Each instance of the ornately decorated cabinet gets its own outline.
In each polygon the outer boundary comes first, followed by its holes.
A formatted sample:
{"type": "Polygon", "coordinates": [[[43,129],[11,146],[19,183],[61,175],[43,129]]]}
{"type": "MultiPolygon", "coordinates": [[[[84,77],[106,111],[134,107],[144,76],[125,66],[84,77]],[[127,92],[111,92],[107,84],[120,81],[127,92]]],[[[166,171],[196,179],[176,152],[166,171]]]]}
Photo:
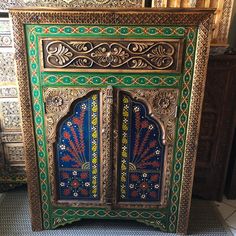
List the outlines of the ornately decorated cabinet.
{"type": "Polygon", "coordinates": [[[211,24],[212,10],[184,10],[180,13],[176,10],[151,10],[133,9],[104,11],[100,10],[57,10],[53,9],[43,10],[17,9],[11,11],[14,30],[18,78],[21,96],[21,104],[29,189],[32,214],[33,230],[49,229],[85,218],[108,219],[133,219],[158,228],[163,231],[184,233],[187,229],[195,157],[209,46],[209,28],[211,24]]]}

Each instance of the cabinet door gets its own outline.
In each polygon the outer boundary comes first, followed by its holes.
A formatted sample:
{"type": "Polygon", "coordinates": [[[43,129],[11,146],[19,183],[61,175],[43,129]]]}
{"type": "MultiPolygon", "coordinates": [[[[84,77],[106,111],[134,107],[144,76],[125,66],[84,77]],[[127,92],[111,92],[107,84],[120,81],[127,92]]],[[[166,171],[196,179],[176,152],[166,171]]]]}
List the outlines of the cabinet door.
{"type": "Polygon", "coordinates": [[[168,197],[169,181],[169,176],[173,154],[173,149],[175,129],[175,122],[178,93],[177,89],[127,89],[117,91],[117,126],[118,133],[116,142],[117,144],[115,151],[117,155],[117,179],[118,183],[117,188],[116,198],[118,205],[124,205],[132,207],[139,207],[145,205],[152,207],[158,205],[165,205],[168,197]]]}
{"type": "Polygon", "coordinates": [[[50,179],[52,188],[52,192],[54,204],[61,204],[68,201],[80,204],[93,201],[97,202],[96,204],[105,204],[106,200],[106,188],[102,184],[106,182],[107,174],[106,155],[110,147],[105,145],[104,139],[109,139],[109,128],[104,121],[102,111],[109,115],[109,107],[105,105],[103,101],[106,101],[106,89],[78,88],[46,88],[44,91],[45,115],[46,121],[46,131],[48,155],[48,159],[50,163],[50,179]]]}

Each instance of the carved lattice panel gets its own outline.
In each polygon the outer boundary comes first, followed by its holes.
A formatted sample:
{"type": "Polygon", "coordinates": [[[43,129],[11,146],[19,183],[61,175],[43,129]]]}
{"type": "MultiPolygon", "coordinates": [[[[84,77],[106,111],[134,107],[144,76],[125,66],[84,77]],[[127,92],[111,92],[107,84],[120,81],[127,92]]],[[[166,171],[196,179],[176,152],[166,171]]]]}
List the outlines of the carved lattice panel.
{"type": "Polygon", "coordinates": [[[7,143],[5,144],[4,145],[5,159],[6,164],[12,166],[25,166],[24,153],[23,147],[23,143],[7,143]]]}
{"type": "Polygon", "coordinates": [[[21,127],[20,121],[19,104],[18,100],[17,99],[5,100],[2,99],[0,102],[0,109],[1,127],[2,131],[4,131],[15,130],[20,131],[21,127]]]}

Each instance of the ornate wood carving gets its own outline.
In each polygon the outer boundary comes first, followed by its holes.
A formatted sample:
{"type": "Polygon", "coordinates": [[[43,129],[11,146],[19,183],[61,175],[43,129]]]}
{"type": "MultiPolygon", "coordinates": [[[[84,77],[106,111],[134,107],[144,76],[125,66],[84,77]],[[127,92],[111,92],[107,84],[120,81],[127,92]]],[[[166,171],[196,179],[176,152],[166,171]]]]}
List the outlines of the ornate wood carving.
{"type": "MultiPolygon", "coordinates": [[[[208,32],[212,11],[206,10],[202,11],[180,12],[173,10],[164,11],[150,10],[111,11],[100,11],[92,10],[88,12],[79,11],[56,11],[52,12],[45,10],[38,12],[34,10],[13,10],[12,14],[15,36],[16,54],[21,97],[21,102],[23,118],[23,127],[25,134],[27,161],[28,168],[33,169],[34,173],[28,173],[33,215],[33,224],[35,229],[46,229],[53,228],[68,222],[72,222],[82,218],[88,214],[93,218],[123,218],[141,219],[145,223],[155,225],[166,231],[173,232],[186,232],[190,202],[190,191],[192,184],[192,170],[194,165],[197,133],[202,94],[205,78],[204,76],[207,58],[208,32]],[[170,184],[168,208],[145,209],[110,209],[102,207],[90,208],[77,208],[77,205],[71,204],[69,208],[57,206],[52,207],[51,188],[47,181],[52,176],[48,176],[47,167],[47,154],[43,119],[36,119],[42,117],[44,107],[42,103],[42,74],[39,70],[38,55],[34,53],[38,46],[38,37],[47,34],[48,30],[46,26],[58,24],[69,24],[75,29],[77,24],[94,26],[94,21],[100,26],[112,25],[117,30],[114,38],[121,37],[131,37],[136,38],[136,28],[141,29],[137,26],[142,25],[141,30],[143,36],[156,38],[156,36],[164,38],[168,34],[175,38],[183,38],[186,43],[185,52],[186,54],[180,81],[176,86],[180,91],[178,122],[175,145],[176,154],[174,158],[170,184]],[[122,25],[126,25],[128,36],[120,31],[122,25]],[[25,47],[26,42],[21,40],[25,38],[30,46],[27,53],[25,47]],[[30,110],[31,102],[34,109],[34,117],[30,110]],[[154,32],[155,36],[151,36],[153,31],[149,28],[155,28],[154,32]],[[37,146],[38,162],[36,160],[36,144],[37,146]],[[183,29],[174,27],[184,25],[183,29]],[[26,80],[27,74],[31,78],[26,80]],[[28,37],[24,37],[26,31],[28,37]],[[35,176],[35,172],[41,173],[35,176]],[[32,28],[36,24],[37,28],[32,28]]],[[[59,85],[57,78],[50,80],[55,86],[59,85]]],[[[164,100],[160,105],[164,107],[168,107],[168,102],[164,100]]],[[[58,31],[57,35],[68,34],[62,28],[62,32],[58,31]]],[[[67,78],[63,81],[69,85],[71,80],[67,78]]],[[[49,31],[48,36],[54,36],[54,32],[49,31]]],[[[173,89],[172,84],[166,86],[173,89]]]]}
{"type": "Polygon", "coordinates": [[[58,39],[57,41],[43,39],[42,41],[43,53],[42,57],[44,61],[43,66],[43,70],[56,69],[63,69],[63,71],[74,69],[78,70],[91,69],[92,71],[102,69],[111,70],[121,70],[119,69],[136,71],[145,70],[159,70],[167,72],[180,72],[182,61],[182,50],[183,44],[182,40],[167,40],[146,41],[142,40],[138,41],[124,39],[122,42],[114,41],[108,40],[110,39],[84,41],[62,40],[58,39]]]}
{"type": "MultiPolygon", "coordinates": [[[[206,78],[209,50],[210,41],[209,30],[211,26],[212,22],[212,18],[209,17],[202,22],[199,26],[199,39],[197,43],[197,52],[195,58],[196,62],[193,82],[192,89],[192,93],[190,103],[190,111],[188,125],[188,133],[186,142],[186,146],[184,154],[185,158],[184,165],[182,180],[183,180],[183,185],[182,187],[183,191],[181,195],[180,202],[180,209],[178,221],[178,231],[183,233],[184,229],[184,223],[189,221],[188,217],[190,210],[190,205],[187,207],[185,207],[186,203],[191,200],[192,196],[192,191],[190,190],[193,183],[193,173],[188,172],[188,169],[194,169],[196,158],[198,138],[200,127],[200,120],[201,116],[193,115],[196,114],[201,114],[198,112],[202,110],[203,98],[204,97],[202,91],[204,91],[206,78]]],[[[184,110],[184,107],[180,108],[184,110]]]]}

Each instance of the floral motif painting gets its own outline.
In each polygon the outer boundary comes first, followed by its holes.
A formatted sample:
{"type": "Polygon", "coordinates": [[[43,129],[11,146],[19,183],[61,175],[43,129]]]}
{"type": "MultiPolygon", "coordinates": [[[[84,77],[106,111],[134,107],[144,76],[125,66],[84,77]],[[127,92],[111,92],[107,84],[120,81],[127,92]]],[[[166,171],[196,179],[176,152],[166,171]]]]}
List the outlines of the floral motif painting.
{"type": "Polygon", "coordinates": [[[120,185],[118,185],[120,189],[120,201],[148,201],[146,202],[155,201],[160,201],[163,166],[165,150],[165,147],[162,141],[162,130],[160,124],[154,118],[150,116],[147,106],[143,102],[134,100],[127,93],[121,93],[120,102],[120,107],[122,116],[120,126],[121,133],[120,134],[121,139],[120,152],[119,175],[120,173],[120,185]]]}
{"type": "Polygon", "coordinates": [[[100,156],[99,149],[99,105],[99,98],[98,94],[93,93],[89,96],[75,101],[71,106],[71,111],[59,124],[56,145],[55,143],[57,165],[58,185],[58,190],[59,200],[95,200],[99,199],[99,160],[100,156]]]}

